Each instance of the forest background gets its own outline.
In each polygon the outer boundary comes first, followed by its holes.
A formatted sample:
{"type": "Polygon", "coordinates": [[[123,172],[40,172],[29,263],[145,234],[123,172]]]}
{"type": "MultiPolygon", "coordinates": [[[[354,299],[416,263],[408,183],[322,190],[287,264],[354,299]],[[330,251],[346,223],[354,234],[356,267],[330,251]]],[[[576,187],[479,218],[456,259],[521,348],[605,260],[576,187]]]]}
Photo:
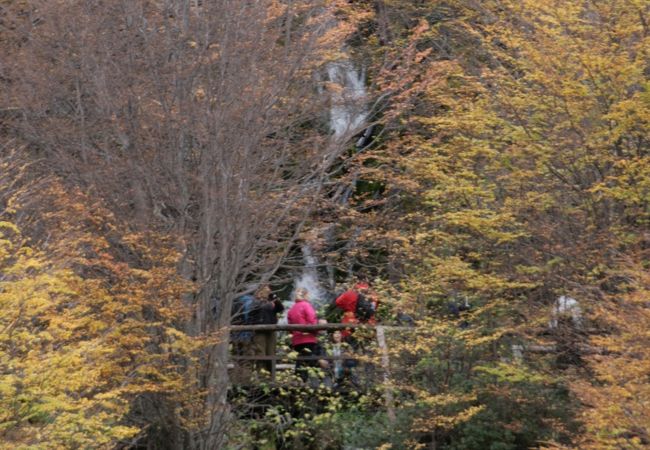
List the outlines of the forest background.
{"type": "Polygon", "coordinates": [[[650,2],[643,0],[417,0],[237,0],[1,0],[0,13],[0,447],[4,448],[385,448],[503,449],[536,448],[646,448],[650,446],[650,231],[650,82],[650,2]],[[381,300],[380,316],[386,324],[405,314],[417,319],[410,333],[389,336],[390,376],[377,379],[374,387],[354,396],[269,385],[260,397],[236,394],[227,369],[232,301],[263,283],[286,287],[303,265],[301,246],[307,243],[329,269],[335,291],[360,274],[370,279],[381,300]],[[346,100],[342,84],[326,76],[336,62],[364,68],[366,95],[346,100]],[[333,108],[348,101],[358,105],[364,118],[338,133],[329,127],[333,108]],[[449,313],[449,304],[471,304],[461,317],[449,313]],[[572,309],[558,308],[561,295],[578,300],[572,309]],[[388,391],[393,402],[388,411],[382,398],[388,391]]]}

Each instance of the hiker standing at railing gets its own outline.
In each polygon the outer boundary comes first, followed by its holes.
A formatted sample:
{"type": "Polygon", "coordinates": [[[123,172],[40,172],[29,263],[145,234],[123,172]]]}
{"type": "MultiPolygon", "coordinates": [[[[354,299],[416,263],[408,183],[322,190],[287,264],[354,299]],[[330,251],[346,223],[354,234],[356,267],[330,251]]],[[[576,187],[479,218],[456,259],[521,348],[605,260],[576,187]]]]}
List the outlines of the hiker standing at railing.
{"type": "MultiPolygon", "coordinates": [[[[375,315],[377,304],[377,300],[375,295],[370,289],[368,283],[364,282],[359,282],[355,284],[354,289],[345,292],[335,299],[335,305],[343,311],[343,316],[340,323],[348,323],[352,324],[361,323],[376,324],[375,315]]],[[[342,333],[343,340],[354,346],[353,334],[351,329],[344,329],[342,333]]]]}
{"type": "MultiPolygon", "coordinates": [[[[318,342],[318,331],[292,331],[291,347],[299,354],[296,364],[296,373],[301,377],[303,381],[307,381],[309,374],[308,367],[318,367],[319,363],[317,359],[304,359],[304,357],[312,357],[321,355],[321,351],[318,342]]],[[[287,318],[289,324],[306,325],[315,325],[319,323],[315,310],[309,301],[309,294],[306,289],[301,288],[296,291],[296,297],[295,302],[288,312],[287,318]]]]}
{"type": "MultiPolygon", "coordinates": [[[[256,293],[256,299],[254,315],[254,320],[255,324],[266,325],[273,325],[278,323],[278,315],[284,311],[284,307],[278,296],[272,292],[268,285],[263,285],[256,293]]],[[[275,356],[276,342],[276,332],[273,330],[265,330],[263,331],[255,331],[253,339],[254,354],[260,356],[275,356]]],[[[257,369],[263,368],[270,373],[274,373],[275,361],[272,360],[268,361],[257,361],[255,365],[257,369]]]]}
{"type": "MultiPolygon", "coordinates": [[[[336,298],[335,303],[337,307],[343,311],[343,316],[340,323],[351,324],[364,323],[373,325],[376,324],[375,314],[377,307],[377,299],[375,293],[371,291],[369,284],[363,281],[360,281],[355,284],[354,288],[345,292],[336,298]]],[[[353,353],[364,353],[363,349],[368,340],[368,336],[355,334],[352,329],[344,329],[341,333],[342,339],[345,344],[349,346],[353,353]]],[[[354,372],[354,368],[358,366],[358,360],[353,358],[343,360],[343,365],[346,376],[344,378],[348,383],[357,384],[357,377],[354,372]]]]}
{"type": "MultiPolygon", "coordinates": [[[[257,300],[253,295],[246,294],[235,298],[232,305],[231,322],[234,325],[256,325],[255,313],[257,300]]],[[[233,355],[249,358],[254,357],[256,352],[253,343],[254,332],[249,330],[239,330],[231,333],[230,337],[233,349],[232,350],[233,355]]],[[[253,361],[249,359],[244,359],[237,362],[234,368],[232,376],[233,382],[240,384],[245,384],[250,382],[253,371],[253,361]]]]}

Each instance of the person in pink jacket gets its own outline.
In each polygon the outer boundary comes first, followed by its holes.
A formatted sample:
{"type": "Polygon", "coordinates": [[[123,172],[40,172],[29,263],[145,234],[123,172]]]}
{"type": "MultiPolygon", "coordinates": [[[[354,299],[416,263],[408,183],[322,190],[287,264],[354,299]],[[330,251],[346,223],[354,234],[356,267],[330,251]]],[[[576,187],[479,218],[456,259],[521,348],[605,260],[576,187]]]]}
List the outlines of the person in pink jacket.
{"type": "MultiPolygon", "coordinates": [[[[317,359],[301,359],[301,357],[311,357],[320,355],[320,349],[317,336],[318,332],[292,331],[291,347],[298,353],[299,357],[296,363],[296,372],[305,382],[308,378],[308,367],[317,367],[319,364],[317,359]]],[[[289,324],[310,325],[315,325],[319,323],[316,313],[308,298],[308,291],[303,288],[297,290],[295,302],[288,312],[287,319],[289,324]]]]}

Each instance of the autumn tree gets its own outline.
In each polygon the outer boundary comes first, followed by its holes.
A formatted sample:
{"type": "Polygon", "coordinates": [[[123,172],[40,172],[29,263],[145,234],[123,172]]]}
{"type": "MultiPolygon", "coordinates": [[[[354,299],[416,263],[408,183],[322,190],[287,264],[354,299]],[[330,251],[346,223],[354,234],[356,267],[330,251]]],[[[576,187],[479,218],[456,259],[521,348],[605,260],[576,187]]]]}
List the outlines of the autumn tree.
{"type": "MultiPolygon", "coordinates": [[[[19,43],[6,67],[9,104],[22,110],[21,118],[13,122],[12,131],[35,157],[44,157],[59,175],[104,199],[116,214],[131,221],[139,229],[153,228],[181,236],[179,271],[199,288],[189,301],[194,311],[187,327],[192,334],[207,336],[229,325],[232,299],[270,278],[281,264],[323,190],[329,168],[342,151],[342,140],[329,139],[323,112],[329,97],[319,94],[317,73],[330,56],[325,50],[339,50],[345,32],[333,15],[334,2],[193,2],[188,0],[167,2],[33,2],[26,13],[17,3],[13,35],[19,43]]],[[[224,333],[201,359],[200,379],[208,391],[204,426],[190,440],[190,445],[209,449],[221,444],[226,407],[228,335],[224,333]]]]}
{"type": "Polygon", "coordinates": [[[648,144],[645,136],[648,126],[647,73],[647,16],[649,9],[647,3],[622,1],[605,4],[593,2],[580,6],[562,2],[546,5],[523,3],[511,6],[509,23],[515,15],[520,18],[502,40],[508,48],[516,49],[518,58],[510,61],[523,75],[522,79],[502,85],[504,113],[522,134],[511,154],[511,161],[530,161],[527,165],[546,176],[532,178],[537,187],[517,182],[517,189],[529,191],[538,201],[527,201],[526,212],[535,212],[534,204],[546,213],[546,222],[538,211],[526,221],[536,236],[543,237],[547,263],[545,282],[551,286],[561,285],[582,299],[590,312],[594,328],[588,338],[597,356],[585,356],[589,368],[597,375],[596,386],[590,376],[575,376],[576,391],[585,403],[585,427],[580,446],[633,448],[648,444],[648,429],[638,424],[647,422],[647,411],[620,397],[613,400],[613,407],[602,401],[604,395],[611,399],[616,386],[636,397],[645,398],[645,390],[635,385],[638,376],[642,378],[646,358],[642,352],[632,357],[630,338],[643,339],[638,327],[645,322],[645,314],[637,301],[646,288],[639,264],[646,240],[643,229],[647,219],[648,193],[645,173],[648,165],[648,144]],[[642,371],[626,376],[619,370],[623,360],[642,371]],[[601,352],[619,354],[611,357],[597,355],[601,352]],[[619,411],[625,411],[629,420],[623,420],[619,411]]]}
{"type": "MultiPolygon", "coordinates": [[[[567,389],[553,358],[526,356],[527,366],[520,366],[510,348],[524,348],[536,341],[544,348],[602,351],[607,316],[596,311],[615,311],[626,276],[619,276],[622,255],[635,254],[645,239],[640,231],[646,214],[646,183],[640,167],[647,167],[644,132],[647,128],[646,4],[636,2],[578,5],[567,2],[431,2],[377,2],[376,25],[383,45],[377,49],[379,86],[391,93],[391,107],[384,115],[382,145],[359,157],[365,178],[381,184],[381,198],[360,199],[359,209],[369,224],[363,242],[389,252],[382,273],[394,282],[403,280],[402,288],[388,291],[394,298],[401,291],[404,302],[398,306],[411,309],[417,317],[434,316],[422,324],[423,338],[406,343],[399,350],[414,357],[403,361],[406,376],[419,373],[424,376],[414,380],[424,404],[435,405],[438,422],[425,405],[421,412],[431,420],[415,423],[420,436],[430,430],[444,441],[466,425],[476,434],[463,445],[482,447],[475,423],[490,416],[487,428],[502,422],[504,434],[487,439],[516,439],[507,445],[523,445],[521,439],[540,439],[526,430],[526,423],[512,419],[512,409],[499,409],[485,399],[500,398],[494,384],[509,386],[504,392],[542,404],[544,397],[567,389]],[[587,337],[587,330],[571,326],[568,334],[548,329],[554,301],[564,294],[579,297],[587,325],[601,337],[587,337]],[[459,320],[449,309],[467,302],[473,308],[459,320]],[[478,404],[485,408],[468,418],[461,413],[478,404]],[[605,307],[615,296],[618,300],[612,307],[605,307]],[[465,397],[468,387],[476,398],[465,397]],[[544,375],[552,368],[556,376],[544,375]]],[[[572,401],[560,398],[556,411],[529,410],[518,417],[546,421],[546,439],[566,440],[570,437],[572,401]]],[[[639,428],[619,435],[641,441],[645,431],[639,428]]],[[[367,43],[372,46],[376,36],[367,34],[367,43]]]]}
{"type": "Polygon", "coordinates": [[[0,324],[0,389],[1,395],[0,441],[3,448],[68,447],[113,448],[118,445],[128,446],[147,436],[147,427],[163,427],[166,421],[183,421],[179,415],[159,418],[169,410],[155,406],[168,400],[179,406],[190,404],[197,390],[183,363],[197,347],[181,330],[189,311],[182,305],[181,296],[192,288],[177,275],[176,266],[179,256],[171,240],[164,237],[121,230],[106,209],[78,191],[68,191],[54,178],[32,179],[29,166],[16,164],[19,158],[14,153],[1,161],[0,190],[1,220],[0,231],[0,303],[4,312],[0,324]],[[151,415],[143,420],[141,412],[151,415]]]}
{"type": "MultiPolygon", "coordinates": [[[[106,206],[129,231],[104,248],[128,248],[148,262],[146,247],[155,239],[173,243],[179,256],[175,268],[198,289],[184,298],[191,311],[184,328],[199,343],[178,366],[178,374],[193,368],[199,400],[186,407],[169,429],[180,430],[170,445],[212,449],[224,444],[231,414],[227,400],[227,333],[232,299],[273,276],[284,263],[301,231],[311,226],[327,230],[323,251],[338,249],[343,256],[329,256],[346,275],[363,270],[383,293],[382,314],[389,320],[410,312],[417,325],[408,333],[391,335],[391,377],[382,388],[394,395],[396,416],[371,413],[362,403],[300,425],[339,424],[350,410],[371,422],[375,444],[461,448],[560,446],[637,448],[648,444],[645,334],[647,281],[648,165],[648,5],[646,1],[468,1],[250,2],[173,0],[165,2],[5,2],[1,43],[11,57],[1,62],[3,130],[42,175],[53,171],[68,183],[51,198],[65,198],[76,185],[106,206]],[[324,82],[324,66],[339,56],[346,36],[350,51],[364,59],[374,97],[368,109],[374,138],[357,148],[345,148],[350,135],[329,137],[325,112],[340,86],[324,82]],[[578,298],[582,319],[556,318],[567,326],[549,326],[560,295],[578,298]]],[[[111,282],[100,287],[122,299],[143,297],[124,282],[154,278],[136,262],[122,266],[92,245],[105,230],[83,240],[102,260],[111,282]]],[[[49,241],[37,219],[19,215],[11,220],[45,246],[49,241]]],[[[80,235],[67,221],[55,222],[56,242],[73,242],[80,235]]],[[[135,299],[133,305],[159,312],[156,295],[152,304],[135,299]]],[[[137,433],[103,424],[108,436],[137,433]]],[[[81,284],[95,280],[93,269],[77,273],[81,284]]],[[[169,277],[170,249],[158,254],[169,277]]],[[[16,270],[29,285],[34,279],[18,265],[16,270]]],[[[183,333],[156,328],[162,343],[168,333],[183,333]]],[[[30,365],[28,356],[17,353],[11,357],[30,365]]],[[[149,341],[135,329],[124,333],[149,341]]],[[[14,295],[6,304],[20,310],[14,295]]],[[[89,217],[80,205],[73,214],[89,217]]],[[[27,247],[11,242],[5,249],[27,247]]]]}

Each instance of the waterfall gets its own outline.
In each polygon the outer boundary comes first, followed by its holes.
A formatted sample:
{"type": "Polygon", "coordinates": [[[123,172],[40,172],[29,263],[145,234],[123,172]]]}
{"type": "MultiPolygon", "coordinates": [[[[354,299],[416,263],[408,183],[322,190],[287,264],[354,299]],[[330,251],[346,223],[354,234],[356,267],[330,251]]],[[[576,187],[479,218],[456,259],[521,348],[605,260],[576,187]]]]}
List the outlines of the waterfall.
{"type": "Polygon", "coordinates": [[[328,80],[334,85],[330,90],[331,101],[330,114],[330,128],[333,132],[333,139],[340,140],[348,138],[350,134],[355,134],[360,131],[368,115],[366,104],[367,95],[365,84],[365,70],[357,69],[349,59],[345,59],[330,63],[327,67],[328,80]]]}
{"type": "Polygon", "coordinates": [[[316,258],[313,254],[312,247],[308,244],[303,244],[302,249],[304,264],[302,275],[296,279],[294,283],[294,295],[299,288],[303,288],[307,290],[309,294],[309,299],[316,310],[327,303],[327,293],[323,290],[319,281],[318,268],[318,262],[316,258]]]}
{"type": "Polygon", "coordinates": [[[294,287],[289,300],[283,302],[285,308],[285,312],[279,320],[279,324],[287,324],[287,312],[293,304],[297,290],[301,288],[306,289],[309,294],[309,300],[316,310],[326,305],[329,299],[327,292],[322,288],[319,280],[318,269],[318,259],[314,256],[312,248],[307,242],[300,247],[303,255],[303,266],[302,273],[294,279],[294,287]]]}
{"type": "MultiPolygon", "coordinates": [[[[356,68],[352,61],[348,58],[344,58],[327,65],[326,71],[330,86],[326,93],[330,96],[331,104],[329,114],[329,125],[334,143],[343,144],[354,135],[362,131],[368,117],[367,104],[367,93],[365,83],[365,70],[356,68]]],[[[291,301],[286,303],[291,304],[298,288],[305,288],[309,293],[310,301],[316,310],[326,305],[330,298],[320,282],[318,270],[319,264],[311,245],[307,242],[302,245],[301,249],[303,256],[304,266],[301,274],[295,278],[291,301]]],[[[368,140],[372,130],[367,130],[359,140],[362,144],[368,140]]],[[[333,270],[328,284],[330,289],[333,289],[333,270]]],[[[279,322],[286,323],[286,314],[279,322]]]]}

